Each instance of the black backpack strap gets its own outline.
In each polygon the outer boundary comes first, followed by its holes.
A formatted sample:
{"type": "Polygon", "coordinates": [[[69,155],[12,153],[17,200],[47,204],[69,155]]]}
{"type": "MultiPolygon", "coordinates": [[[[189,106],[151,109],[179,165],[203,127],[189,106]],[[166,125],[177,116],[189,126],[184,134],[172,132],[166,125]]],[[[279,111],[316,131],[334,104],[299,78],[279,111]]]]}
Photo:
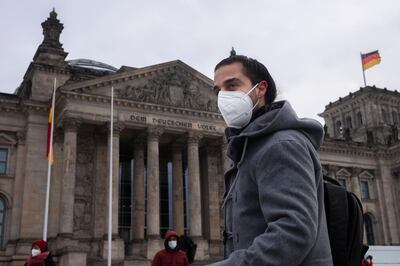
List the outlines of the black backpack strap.
{"type": "Polygon", "coordinates": [[[334,237],[330,237],[330,243],[333,261],[334,265],[347,265],[347,247],[342,243],[347,243],[348,225],[348,207],[347,192],[344,187],[337,185],[335,179],[335,184],[330,183],[330,180],[326,180],[324,183],[324,190],[325,196],[324,196],[326,212],[327,223],[329,236],[336,236],[334,237]]]}
{"type": "Polygon", "coordinates": [[[350,265],[360,265],[363,257],[363,226],[363,210],[362,205],[360,201],[356,195],[351,192],[346,192],[348,193],[349,215],[349,223],[348,234],[349,238],[347,243],[347,247],[350,252],[348,255],[348,260],[350,263],[350,265]]]}

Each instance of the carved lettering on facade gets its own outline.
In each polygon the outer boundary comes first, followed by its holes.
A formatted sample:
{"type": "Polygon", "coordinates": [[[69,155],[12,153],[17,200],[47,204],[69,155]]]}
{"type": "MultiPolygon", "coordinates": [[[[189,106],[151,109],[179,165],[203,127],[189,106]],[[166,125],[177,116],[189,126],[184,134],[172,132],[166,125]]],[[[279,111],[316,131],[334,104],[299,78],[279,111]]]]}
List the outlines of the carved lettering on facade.
{"type": "Polygon", "coordinates": [[[130,120],[135,122],[153,125],[175,128],[181,128],[198,130],[207,131],[217,132],[218,130],[216,126],[211,124],[203,123],[195,123],[187,121],[175,119],[159,118],[160,117],[145,116],[138,114],[131,114],[130,116],[130,120]]]}

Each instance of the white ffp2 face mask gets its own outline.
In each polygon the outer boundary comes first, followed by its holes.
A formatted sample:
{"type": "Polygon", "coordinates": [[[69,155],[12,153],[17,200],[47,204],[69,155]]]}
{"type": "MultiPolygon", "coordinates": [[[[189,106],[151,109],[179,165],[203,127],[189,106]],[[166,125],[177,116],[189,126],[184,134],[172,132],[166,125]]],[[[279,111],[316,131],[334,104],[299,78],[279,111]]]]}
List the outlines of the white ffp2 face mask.
{"type": "Polygon", "coordinates": [[[38,249],[32,249],[31,253],[32,255],[32,257],[34,257],[40,254],[42,252],[38,249]]]}
{"type": "Polygon", "coordinates": [[[177,241],[175,240],[170,240],[172,241],[168,241],[168,245],[171,249],[175,249],[177,246],[177,241]]]}
{"type": "Polygon", "coordinates": [[[254,106],[249,94],[258,86],[258,82],[249,92],[245,93],[241,91],[220,91],[218,95],[218,107],[228,127],[237,128],[242,128],[247,125],[250,121],[252,116],[252,111],[258,103],[254,104],[254,106]]]}

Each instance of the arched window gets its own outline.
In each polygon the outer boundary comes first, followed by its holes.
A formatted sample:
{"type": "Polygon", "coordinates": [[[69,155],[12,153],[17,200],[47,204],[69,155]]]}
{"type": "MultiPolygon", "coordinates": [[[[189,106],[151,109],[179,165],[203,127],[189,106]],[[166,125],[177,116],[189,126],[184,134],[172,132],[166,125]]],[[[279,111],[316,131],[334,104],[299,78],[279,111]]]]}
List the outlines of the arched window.
{"type": "Polygon", "coordinates": [[[362,126],[363,125],[363,121],[361,112],[357,112],[357,120],[358,126],[362,126]]]}
{"type": "Polygon", "coordinates": [[[387,114],[385,110],[386,109],[383,109],[381,110],[382,114],[382,119],[384,124],[387,124],[388,122],[387,118],[387,114]]]}
{"type": "Polygon", "coordinates": [[[342,134],[342,125],[340,120],[339,119],[336,123],[336,135],[338,136],[342,134]]]}
{"type": "Polygon", "coordinates": [[[349,116],[347,116],[346,119],[346,124],[349,129],[352,129],[353,125],[352,127],[352,118],[349,116]]]}
{"type": "Polygon", "coordinates": [[[5,229],[4,231],[5,223],[6,205],[4,200],[1,196],[0,199],[0,247],[3,247],[4,245],[4,235],[5,229]]]}
{"type": "Polygon", "coordinates": [[[396,125],[398,124],[398,115],[396,111],[392,111],[393,124],[396,125]]]}
{"type": "Polygon", "coordinates": [[[374,245],[375,243],[374,238],[373,225],[371,215],[367,214],[364,214],[364,220],[365,230],[367,238],[367,244],[370,245],[374,245]]]}

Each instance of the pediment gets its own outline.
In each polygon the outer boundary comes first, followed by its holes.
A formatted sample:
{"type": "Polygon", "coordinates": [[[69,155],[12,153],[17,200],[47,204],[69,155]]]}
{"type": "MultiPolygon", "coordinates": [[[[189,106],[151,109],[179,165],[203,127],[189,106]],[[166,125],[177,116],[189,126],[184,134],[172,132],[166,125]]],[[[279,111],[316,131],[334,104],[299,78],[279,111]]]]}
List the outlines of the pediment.
{"type": "Polygon", "coordinates": [[[351,173],[347,170],[345,168],[341,168],[340,170],[336,172],[336,176],[339,177],[339,176],[344,177],[350,177],[351,175],[351,173]]]}
{"type": "Polygon", "coordinates": [[[374,178],[374,177],[369,171],[365,170],[359,174],[360,179],[361,178],[370,179],[374,178]]]}
{"type": "Polygon", "coordinates": [[[74,91],[79,92],[106,96],[110,96],[110,87],[114,86],[114,97],[118,99],[122,99],[156,104],[166,106],[172,106],[211,112],[218,112],[217,103],[217,97],[213,91],[213,81],[179,60],[167,63],[148,67],[125,72],[121,74],[111,75],[97,80],[91,80],[89,87],[84,81],[81,86],[72,85],[74,91]]]}
{"type": "Polygon", "coordinates": [[[0,144],[11,145],[15,145],[17,142],[18,141],[14,138],[5,133],[1,132],[0,133],[0,144]]]}

